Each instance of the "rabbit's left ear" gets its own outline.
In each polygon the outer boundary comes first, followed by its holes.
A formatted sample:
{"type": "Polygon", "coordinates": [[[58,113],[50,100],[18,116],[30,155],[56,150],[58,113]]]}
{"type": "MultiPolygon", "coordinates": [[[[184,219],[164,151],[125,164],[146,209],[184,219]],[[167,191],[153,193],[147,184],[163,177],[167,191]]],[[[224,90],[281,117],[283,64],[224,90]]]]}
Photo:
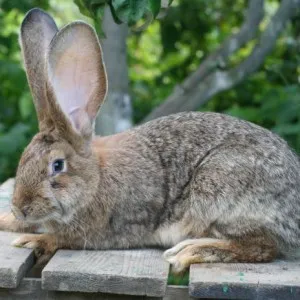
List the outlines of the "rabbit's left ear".
{"type": "Polygon", "coordinates": [[[61,29],[51,42],[47,58],[47,66],[49,86],[48,98],[51,116],[54,122],[55,126],[66,128],[70,125],[74,128],[74,134],[78,134],[84,138],[90,139],[93,131],[93,125],[99,109],[105,97],[107,90],[107,80],[104,63],[103,63],[101,47],[94,29],[84,22],[74,22],[61,29]]]}
{"type": "Polygon", "coordinates": [[[27,13],[22,23],[20,33],[19,39],[22,51],[28,81],[31,91],[38,118],[40,131],[47,130],[53,126],[51,118],[49,117],[46,90],[46,84],[47,78],[45,56],[51,41],[58,31],[58,29],[52,17],[45,12],[37,8],[34,8],[27,13]]]}

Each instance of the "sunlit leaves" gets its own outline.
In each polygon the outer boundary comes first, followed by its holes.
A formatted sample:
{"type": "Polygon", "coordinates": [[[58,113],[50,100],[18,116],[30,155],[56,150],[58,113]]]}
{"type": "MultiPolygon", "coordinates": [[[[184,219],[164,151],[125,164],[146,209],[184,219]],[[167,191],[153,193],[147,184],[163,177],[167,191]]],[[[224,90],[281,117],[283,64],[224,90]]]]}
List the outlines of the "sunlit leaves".
{"type": "MultiPolygon", "coordinates": [[[[129,54],[131,87],[133,96],[134,114],[135,119],[138,123],[154,108],[168,97],[174,88],[184,80],[186,76],[196,69],[207,55],[220,46],[223,41],[231,34],[238,31],[242,23],[244,15],[245,1],[233,1],[177,0],[169,8],[167,16],[159,23],[151,24],[146,32],[130,37],[128,42],[129,54]],[[159,29],[161,33],[160,38],[156,37],[159,29]]],[[[296,38],[300,27],[300,22],[294,22],[279,39],[273,53],[267,57],[261,69],[236,87],[217,95],[199,110],[224,112],[253,122],[274,131],[286,139],[293,148],[300,152],[300,113],[299,88],[300,68],[299,43],[296,38]]],[[[239,63],[248,57],[257,41],[253,40],[237,52],[225,66],[225,70],[239,63]]],[[[273,10],[267,10],[268,20],[273,10]]],[[[266,0],[266,7],[274,5],[266,0]]]]}
{"type": "Polygon", "coordinates": [[[28,142],[28,134],[30,131],[30,126],[26,125],[20,122],[15,124],[6,132],[0,132],[0,182],[13,175],[18,163],[18,159],[25,146],[28,142]]]}
{"type": "Polygon", "coordinates": [[[83,15],[87,16],[95,20],[99,24],[98,28],[100,28],[102,18],[104,9],[107,6],[109,6],[113,17],[116,23],[125,23],[131,26],[136,25],[138,21],[143,20],[144,18],[144,23],[148,23],[152,20],[159,14],[161,7],[161,0],[74,0],[83,15]]]}
{"type": "Polygon", "coordinates": [[[25,13],[34,6],[39,6],[44,9],[48,9],[48,2],[44,1],[39,5],[39,1],[10,1],[1,1],[0,18],[0,81],[1,85],[0,92],[0,182],[13,175],[14,177],[15,169],[18,163],[19,157],[24,148],[28,143],[31,137],[37,130],[36,118],[24,71],[22,67],[20,56],[20,48],[18,42],[18,37],[19,27],[25,13]]]}
{"type": "MultiPolygon", "coordinates": [[[[246,1],[242,0],[233,1],[229,0],[219,1],[195,0],[174,0],[165,17],[158,22],[152,22],[145,32],[134,33],[129,36],[127,44],[131,94],[133,100],[135,121],[140,121],[154,108],[168,97],[174,88],[182,82],[188,74],[199,67],[200,63],[233,32],[237,32],[243,20],[246,1]]],[[[161,7],[169,4],[167,0],[155,0],[141,1],[144,7],[138,7],[140,19],[121,5],[125,0],[118,1],[120,16],[116,14],[111,0],[85,0],[51,1],[51,9],[48,9],[48,0],[0,0],[0,81],[1,85],[0,94],[0,182],[13,175],[21,152],[37,129],[36,116],[20,58],[20,49],[18,43],[19,25],[26,11],[36,6],[45,9],[54,16],[60,26],[77,18],[76,13],[78,5],[82,14],[94,19],[100,24],[104,7],[109,5],[117,22],[130,23],[130,18],[137,21],[133,28],[143,26],[151,11],[154,19],[161,7]]],[[[298,16],[290,25],[277,42],[276,48],[266,59],[261,69],[235,88],[217,95],[199,110],[224,112],[256,123],[272,130],[284,137],[296,150],[300,153],[300,89],[299,85],[300,71],[299,38],[300,22],[298,16]]],[[[256,41],[252,41],[234,55],[225,69],[235,65],[246,58],[253,48],[256,41]]],[[[266,0],[267,21],[274,10],[272,6],[276,1],[266,0]]],[[[101,28],[96,24],[96,28],[101,28]]]]}
{"type": "Polygon", "coordinates": [[[104,9],[106,5],[110,1],[106,0],[74,0],[74,1],[78,7],[81,14],[90,18],[94,20],[95,22],[95,27],[98,32],[99,35],[102,36],[104,35],[102,29],[101,25],[102,23],[104,13],[104,9]]]}
{"type": "MultiPolygon", "coordinates": [[[[155,18],[157,16],[161,8],[161,0],[149,0],[149,8],[155,18]]],[[[170,2],[169,5],[171,4],[170,2]]]]}
{"type": "Polygon", "coordinates": [[[148,0],[112,0],[111,4],[115,12],[115,14],[120,21],[123,22],[127,23],[131,25],[135,23],[141,18],[142,18],[145,13],[147,9],[148,0]]]}
{"type": "Polygon", "coordinates": [[[30,117],[30,116],[35,114],[35,113],[32,102],[32,98],[29,92],[30,91],[23,93],[19,100],[19,111],[22,118],[23,119],[25,120],[30,117]]]}

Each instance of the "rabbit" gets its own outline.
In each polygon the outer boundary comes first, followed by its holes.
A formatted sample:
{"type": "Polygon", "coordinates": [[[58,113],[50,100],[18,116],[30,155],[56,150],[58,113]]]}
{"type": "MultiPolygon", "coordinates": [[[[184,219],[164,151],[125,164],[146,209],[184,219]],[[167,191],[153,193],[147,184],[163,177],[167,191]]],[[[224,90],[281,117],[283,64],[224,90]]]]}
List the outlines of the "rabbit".
{"type": "Polygon", "coordinates": [[[0,222],[2,228],[21,231],[24,223],[33,233],[23,235],[13,242],[15,246],[33,248],[37,254],[49,257],[58,249],[120,249],[154,247],[166,249],[164,256],[176,272],[181,272],[194,263],[233,262],[268,262],[297,249],[300,244],[300,162],[298,157],[279,136],[257,125],[224,114],[205,112],[184,112],[160,118],[121,133],[105,137],[95,137],[93,127],[98,111],[107,94],[107,78],[101,49],[96,33],[91,26],[81,21],[72,22],[59,30],[51,16],[39,9],[33,9],[27,13],[21,27],[20,40],[28,81],[31,89],[38,118],[39,130],[22,154],[16,174],[15,186],[12,201],[12,211],[15,217],[0,222]],[[36,227],[44,227],[44,232],[36,233],[36,227]]]}

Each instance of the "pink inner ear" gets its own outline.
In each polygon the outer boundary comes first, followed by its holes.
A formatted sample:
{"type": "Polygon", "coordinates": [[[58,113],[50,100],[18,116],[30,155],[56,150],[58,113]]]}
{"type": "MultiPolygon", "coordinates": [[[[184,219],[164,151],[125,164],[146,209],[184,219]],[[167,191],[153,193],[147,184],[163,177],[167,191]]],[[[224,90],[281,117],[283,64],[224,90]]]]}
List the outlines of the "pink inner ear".
{"type": "Polygon", "coordinates": [[[103,65],[101,49],[95,32],[90,26],[82,22],[74,22],[61,29],[51,42],[48,57],[48,77],[54,91],[55,97],[63,112],[70,120],[75,129],[82,134],[91,133],[93,121],[104,98],[106,91],[106,82],[105,69],[103,65]]]}
{"type": "Polygon", "coordinates": [[[53,71],[51,81],[58,101],[64,113],[70,118],[74,125],[75,125],[73,118],[78,114],[71,114],[75,110],[85,110],[89,100],[97,84],[97,72],[95,72],[95,58],[86,55],[90,53],[89,52],[86,45],[80,48],[75,42],[70,48],[66,49],[60,59],[56,61],[56,65],[53,71]]]}

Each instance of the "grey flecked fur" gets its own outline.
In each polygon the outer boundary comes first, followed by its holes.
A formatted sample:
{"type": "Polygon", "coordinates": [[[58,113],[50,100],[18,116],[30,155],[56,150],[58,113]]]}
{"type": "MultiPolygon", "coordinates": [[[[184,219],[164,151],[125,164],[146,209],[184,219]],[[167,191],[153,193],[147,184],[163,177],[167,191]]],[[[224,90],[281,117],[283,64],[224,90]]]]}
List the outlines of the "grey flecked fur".
{"type": "MultiPolygon", "coordinates": [[[[157,229],[175,222],[182,222],[182,228],[190,228],[185,234],[187,238],[201,237],[205,231],[211,237],[239,238],[261,231],[275,239],[283,251],[300,244],[300,164],[298,158],[283,140],[276,135],[254,124],[224,115],[213,113],[181,113],[153,121],[127,132],[118,153],[107,168],[100,169],[100,178],[101,184],[91,207],[101,207],[102,202],[114,202],[107,218],[108,222],[100,231],[94,222],[99,222],[99,210],[88,207],[81,208],[75,220],[89,220],[92,226],[85,226],[88,242],[86,248],[117,248],[138,247],[159,243],[152,237],[157,229]]],[[[66,224],[66,231],[69,231],[70,224],[66,224]]]]}
{"type": "MultiPolygon", "coordinates": [[[[19,163],[13,199],[14,213],[29,223],[45,225],[50,234],[24,236],[14,244],[19,246],[45,248],[47,254],[52,254],[57,248],[92,249],[125,248],[152,246],[170,247],[183,242],[166,252],[168,259],[180,271],[191,263],[207,261],[242,261],[247,262],[270,261],[280,252],[287,252],[300,246],[300,163],[298,157],[281,138],[267,130],[253,124],[225,115],[213,113],[182,113],[158,119],[123,133],[108,137],[92,137],[92,124],[107,91],[106,77],[100,46],[94,30],[83,22],[71,23],[59,31],[49,15],[37,9],[28,12],[22,26],[23,51],[29,82],[33,93],[40,126],[40,131],[25,150],[19,163]],[[51,170],[52,163],[57,159],[65,159],[67,169],[55,175],[51,170]],[[89,91],[88,95],[83,94],[74,101],[78,91],[89,91]],[[69,82],[70,77],[70,67],[74,72],[74,80],[69,82]],[[42,86],[40,74],[47,83],[42,86]],[[33,44],[31,36],[32,32],[36,33],[33,44]],[[74,105],[77,113],[66,113],[74,110],[74,105]],[[52,71],[44,75],[45,70],[52,71]]],[[[13,224],[4,228],[16,228],[13,224]]]]}

